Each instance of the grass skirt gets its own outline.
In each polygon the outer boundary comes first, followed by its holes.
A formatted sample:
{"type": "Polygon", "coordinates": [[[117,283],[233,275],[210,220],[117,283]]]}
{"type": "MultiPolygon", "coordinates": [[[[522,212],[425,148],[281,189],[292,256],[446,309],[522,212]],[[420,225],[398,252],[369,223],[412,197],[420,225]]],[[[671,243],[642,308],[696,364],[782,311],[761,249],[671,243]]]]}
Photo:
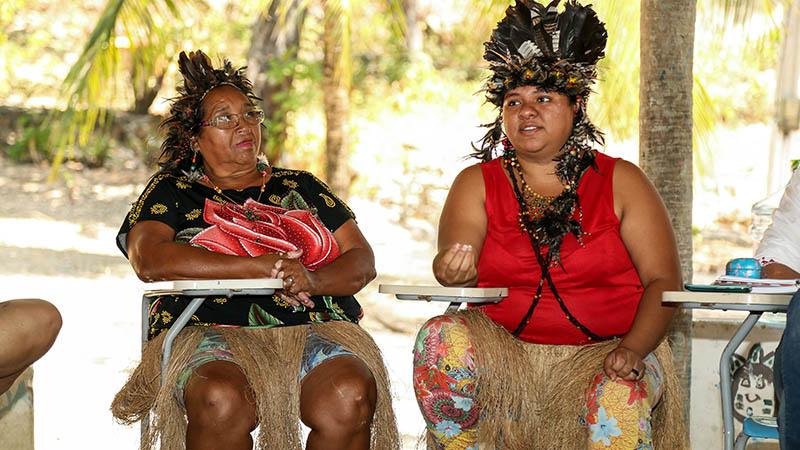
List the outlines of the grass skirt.
{"type": "MultiPolygon", "coordinates": [[[[302,449],[300,434],[300,383],[298,379],[306,334],[305,325],[264,329],[252,329],[217,327],[213,330],[223,336],[255,393],[259,425],[256,446],[258,450],[276,449],[297,450],[302,449]],[[297,380],[289,382],[275,380],[297,380]]],[[[184,410],[175,397],[177,378],[203,337],[201,327],[186,327],[179,335],[173,346],[172,355],[161,385],[160,360],[165,332],[149,342],[143,352],[142,360],[120,392],[114,398],[111,408],[113,416],[121,423],[130,425],[150,415],[142,441],[141,450],[179,450],[184,448],[187,423],[184,410]]],[[[393,450],[401,447],[391,400],[388,375],[379,350],[369,334],[356,324],[340,321],[311,324],[313,330],[321,336],[339,344],[359,357],[368,367],[376,380],[378,397],[372,427],[370,448],[374,450],[393,450]]]]}
{"type": "MultiPolygon", "coordinates": [[[[584,401],[584,390],[589,387],[593,377],[601,372],[605,356],[618,344],[617,340],[582,346],[529,344],[515,339],[503,328],[476,309],[469,308],[454,314],[466,321],[470,339],[474,349],[477,374],[476,399],[481,406],[483,416],[478,429],[479,448],[545,450],[582,448],[587,439],[587,428],[579,422],[584,401]]],[[[664,375],[664,392],[652,415],[653,446],[659,450],[688,450],[688,437],[684,426],[679,384],[674,371],[672,353],[665,340],[654,352],[662,367],[664,375]]],[[[433,438],[428,432],[427,448],[432,450],[436,448],[433,438]]]]}

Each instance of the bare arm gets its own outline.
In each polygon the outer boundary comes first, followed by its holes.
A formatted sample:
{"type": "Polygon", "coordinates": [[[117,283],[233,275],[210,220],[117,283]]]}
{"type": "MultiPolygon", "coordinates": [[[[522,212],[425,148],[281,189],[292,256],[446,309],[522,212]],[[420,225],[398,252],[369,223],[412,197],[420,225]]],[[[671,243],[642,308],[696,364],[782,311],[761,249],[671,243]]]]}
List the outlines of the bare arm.
{"type": "Polygon", "coordinates": [[[209,251],[204,249],[173,241],[175,233],[171,227],[163,223],[155,221],[142,221],[133,226],[127,237],[127,249],[130,262],[138,277],[145,282],[168,280],[197,279],[265,278],[270,276],[270,270],[279,257],[272,254],[252,258],[228,255],[209,251]]]}
{"type": "Polygon", "coordinates": [[[676,242],[666,208],[656,190],[640,169],[627,161],[619,160],[615,166],[613,186],[615,209],[620,220],[620,233],[641,281],[644,289],[631,329],[617,348],[608,355],[605,362],[605,371],[612,379],[617,376],[630,380],[639,378],[644,372],[643,358],[657,347],[665,335],[676,309],[662,305],[662,293],[669,290],[681,290],[681,271],[676,242]],[[636,370],[640,375],[633,373],[632,369],[636,370]]]}
{"type": "Polygon", "coordinates": [[[438,235],[438,252],[433,261],[433,274],[443,286],[476,286],[478,279],[478,260],[486,235],[488,221],[485,208],[485,186],[480,166],[474,165],[462,171],[456,178],[451,187],[440,217],[438,235]]]}
{"type": "Polygon", "coordinates": [[[783,279],[793,279],[800,278],[800,274],[789,267],[783,264],[779,263],[770,263],[762,268],[761,276],[762,278],[783,279]]]}

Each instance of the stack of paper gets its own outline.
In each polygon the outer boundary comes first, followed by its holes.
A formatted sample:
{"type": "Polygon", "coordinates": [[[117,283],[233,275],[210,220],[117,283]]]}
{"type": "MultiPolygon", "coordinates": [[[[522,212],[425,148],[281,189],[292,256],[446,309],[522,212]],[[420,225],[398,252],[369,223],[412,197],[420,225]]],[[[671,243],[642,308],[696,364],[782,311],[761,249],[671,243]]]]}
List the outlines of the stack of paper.
{"type": "Polygon", "coordinates": [[[793,293],[797,291],[800,286],[800,279],[760,279],[723,275],[716,279],[713,284],[726,285],[746,285],[751,287],[751,293],[793,293]]]}

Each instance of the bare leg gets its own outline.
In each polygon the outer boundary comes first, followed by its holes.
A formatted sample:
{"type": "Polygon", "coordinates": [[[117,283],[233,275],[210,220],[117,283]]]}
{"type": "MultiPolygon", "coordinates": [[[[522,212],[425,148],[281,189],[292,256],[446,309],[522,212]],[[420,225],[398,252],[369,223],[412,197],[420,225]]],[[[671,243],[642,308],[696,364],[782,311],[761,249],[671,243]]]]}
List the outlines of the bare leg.
{"type": "Polygon", "coordinates": [[[255,429],[257,422],[256,410],[252,391],[244,374],[237,364],[225,361],[214,361],[198,367],[192,374],[186,384],[184,398],[188,419],[186,446],[187,450],[215,450],[223,448],[230,450],[250,450],[254,446],[250,432],[255,429]]]}
{"type": "Polygon", "coordinates": [[[341,356],[326,361],[309,372],[303,380],[301,388],[300,406],[301,420],[311,429],[306,446],[306,450],[369,450],[371,426],[376,403],[377,393],[376,383],[371,373],[364,363],[355,357],[341,356]]]}
{"type": "Polygon", "coordinates": [[[0,303],[0,342],[2,346],[0,353],[0,394],[8,390],[16,379],[24,370],[48,351],[52,345],[62,325],[62,318],[57,309],[49,302],[37,299],[21,299],[0,303]]]}

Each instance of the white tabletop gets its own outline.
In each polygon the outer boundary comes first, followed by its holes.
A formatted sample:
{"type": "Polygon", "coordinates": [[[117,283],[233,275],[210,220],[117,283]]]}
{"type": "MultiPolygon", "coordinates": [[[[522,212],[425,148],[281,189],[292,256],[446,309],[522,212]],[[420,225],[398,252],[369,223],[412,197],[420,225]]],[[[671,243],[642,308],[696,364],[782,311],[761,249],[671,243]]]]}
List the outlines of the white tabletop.
{"type": "Polygon", "coordinates": [[[482,303],[499,302],[508,295],[508,289],[496,287],[488,288],[462,287],[426,286],[410,285],[388,285],[382,284],[378,286],[380,293],[395,295],[398,299],[405,300],[435,301],[454,302],[461,301],[473,303],[482,303]]]}
{"type": "Polygon", "coordinates": [[[675,304],[690,308],[735,310],[754,311],[786,311],[793,295],[788,294],[744,293],[710,292],[670,291],[663,292],[662,300],[664,304],[675,304]]]}
{"type": "Polygon", "coordinates": [[[199,293],[214,292],[208,295],[215,295],[214,293],[226,291],[233,293],[243,293],[251,291],[256,294],[270,293],[283,287],[283,280],[271,278],[261,278],[257,279],[232,279],[210,280],[183,280],[167,281],[148,283],[144,285],[146,295],[170,295],[179,294],[190,295],[199,293]]]}

